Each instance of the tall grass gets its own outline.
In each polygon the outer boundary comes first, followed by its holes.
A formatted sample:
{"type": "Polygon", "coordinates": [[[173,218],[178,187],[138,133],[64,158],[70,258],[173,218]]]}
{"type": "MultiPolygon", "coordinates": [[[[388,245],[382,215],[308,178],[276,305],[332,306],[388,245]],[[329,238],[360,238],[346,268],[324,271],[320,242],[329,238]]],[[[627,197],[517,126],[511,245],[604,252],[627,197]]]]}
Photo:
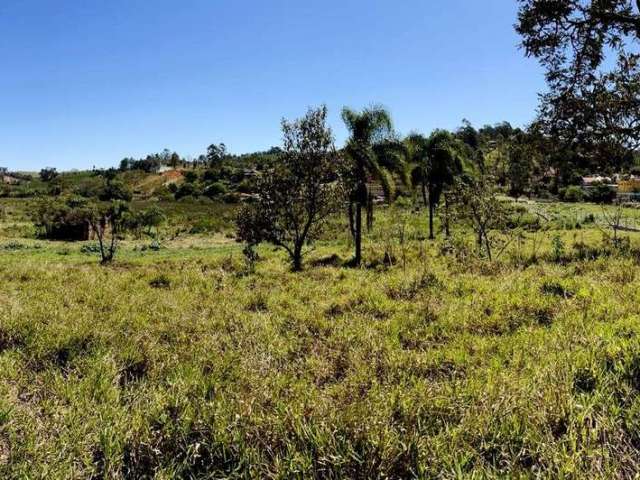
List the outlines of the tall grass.
{"type": "Polygon", "coordinates": [[[261,246],[255,273],[246,267],[238,246],[198,248],[171,243],[160,252],[141,252],[128,242],[119,262],[105,268],[69,243],[70,254],[60,255],[61,245],[13,238],[0,241],[24,243],[28,248],[0,250],[0,478],[631,478],[640,471],[640,358],[636,242],[624,253],[602,245],[602,233],[594,228],[558,229],[544,235],[535,261],[526,261],[534,233],[528,233],[518,256],[513,249],[495,262],[450,253],[443,239],[433,244],[422,239],[423,216],[410,217],[402,249],[394,233],[397,215],[382,215],[366,247],[365,269],[343,268],[352,250],[338,229],[311,251],[305,272],[292,274],[282,254],[261,246]],[[566,246],[565,258],[554,260],[551,239],[558,232],[566,246]],[[579,257],[574,245],[579,240],[597,254],[579,257]],[[395,262],[380,261],[393,247],[395,262]]]}

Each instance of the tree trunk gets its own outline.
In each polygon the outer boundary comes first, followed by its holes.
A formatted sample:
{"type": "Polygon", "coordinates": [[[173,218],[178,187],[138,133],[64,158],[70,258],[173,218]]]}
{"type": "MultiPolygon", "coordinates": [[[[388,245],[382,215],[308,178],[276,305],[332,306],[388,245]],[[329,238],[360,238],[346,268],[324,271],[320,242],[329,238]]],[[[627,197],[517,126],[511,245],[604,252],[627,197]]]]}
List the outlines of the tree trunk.
{"type": "Polygon", "coordinates": [[[487,253],[487,254],[489,261],[492,261],[492,254],[491,247],[487,232],[484,233],[485,246],[487,253]]]}
{"type": "Polygon", "coordinates": [[[350,201],[348,207],[348,211],[347,211],[349,222],[349,226],[352,239],[355,241],[355,235],[356,237],[355,229],[354,210],[354,206],[353,202],[350,201]]]}
{"type": "Polygon", "coordinates": [[[374,219],[373,214],[373,210],[374,206],[373,201],[373,193],[369,192],[367,197],[366,218],[367,232],[371,232],[373,228],[373,223],[374,219]]]}
{"type": "Polygon", "coordinates": [[[422,183],[422,189],[421,187],[423,201],[426,209],[427,205],[428,207],[428,202],[426,190],[424,183],[422,183]]]}
{"type": "Polygon", "coordinates": [[[354,266],[360,266],[362,259],[362,206],[360,202],[356,203],[355,228],[355,251],[354,266]]]}
{"type": "Polygon", "coordinates": [[[445,215],[444,218],[445,234],[448,239],[450,236],[449,206],[448,201],[448,197],[445,193],[444,198],[445,215]]]}
{"type": "Polygon", "coordinates": [[[293,252],[292,261],[292,269],[294,272],[298,272],[302,271],[302,247],[296,246],[295,247],[293,252]]]}
{"type": "Polygon", "coordinates": [[[428,208],[429,206],[429,237],[430,241],[435,239],[433,226],[434,206],[430,198],[428,208]]]}

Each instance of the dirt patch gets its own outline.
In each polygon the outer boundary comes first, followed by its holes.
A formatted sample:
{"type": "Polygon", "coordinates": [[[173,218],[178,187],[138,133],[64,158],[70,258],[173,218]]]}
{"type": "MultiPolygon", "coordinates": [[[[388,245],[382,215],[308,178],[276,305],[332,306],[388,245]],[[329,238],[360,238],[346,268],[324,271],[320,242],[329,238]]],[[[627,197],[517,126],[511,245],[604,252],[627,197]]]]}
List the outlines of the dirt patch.
{"type": "Polygon", "coordinates": [[[177,170],[170,170],[165,172],[164,171],[161,175],[164,179],[166,184],[167,183],[174,183],[178,181],[184,177],[182,176],[184,176],[182,172],[177,170]]]}
{"type": "Polygon", "coordinates": [[[8,465],[10,460],[10,444],[7,438],[0,434],[0,466],[8,465]]]}

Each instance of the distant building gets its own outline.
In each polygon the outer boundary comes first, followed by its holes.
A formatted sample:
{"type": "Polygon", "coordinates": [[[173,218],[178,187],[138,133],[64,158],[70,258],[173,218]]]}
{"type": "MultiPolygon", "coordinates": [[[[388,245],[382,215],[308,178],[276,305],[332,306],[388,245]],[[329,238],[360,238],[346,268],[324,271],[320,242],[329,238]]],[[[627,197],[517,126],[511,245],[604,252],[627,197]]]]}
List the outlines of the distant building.
{"type": "Polygon", "coordinates": [[[595,184],[601,184],[612,185],[615,183],[612,178],[599,175],[591,175],[582,177],[583,185],[587,187],[592,186],[595,184]]]}

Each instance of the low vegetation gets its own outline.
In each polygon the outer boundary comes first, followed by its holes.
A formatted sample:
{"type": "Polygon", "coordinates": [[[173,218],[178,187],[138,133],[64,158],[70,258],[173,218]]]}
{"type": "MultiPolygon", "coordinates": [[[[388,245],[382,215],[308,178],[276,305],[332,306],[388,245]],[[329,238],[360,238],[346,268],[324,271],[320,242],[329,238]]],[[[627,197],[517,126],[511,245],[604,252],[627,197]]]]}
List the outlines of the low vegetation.
{"type": "MultiPolygon", "coordinates": [[[[45,475],[51,478],[370,478],[547,476],[552,477],[627,477],[637,470],[638,401],[639,383],[637,294],[633,283],[640,259],[640,243],[625,233],[628,243],[613,242],[599,207],[529,203],[510,206],[512,229],[490,230],[494,241],[509,245],[491,261],[477,246],[471,225],[461,219],[448,239],[439,220],[434,224],[440,240],[428,242],[428,216],[401,203],[379,209],[377,224],[364,241],[362,268],[348,268],[352,240],[343,216],[338,215],[315,244],[303,272],[292,273],[282,253],[260,245],[252,269],[235,241],[189,234],[173,239],[168,225],[159,227],[160,250],[146,249],[147,241],[130,235],[123,241],[117,263],[100,267],[95,250],[81,248],[93,242],[69,243],[4,236],[0,241],[0,472],[5,479],[45,475]],[[536,226],[516,220],[534,212],[547,218],[536,226]]],[[[624,210],[633,219],[637,210],[624,210]]]]}

